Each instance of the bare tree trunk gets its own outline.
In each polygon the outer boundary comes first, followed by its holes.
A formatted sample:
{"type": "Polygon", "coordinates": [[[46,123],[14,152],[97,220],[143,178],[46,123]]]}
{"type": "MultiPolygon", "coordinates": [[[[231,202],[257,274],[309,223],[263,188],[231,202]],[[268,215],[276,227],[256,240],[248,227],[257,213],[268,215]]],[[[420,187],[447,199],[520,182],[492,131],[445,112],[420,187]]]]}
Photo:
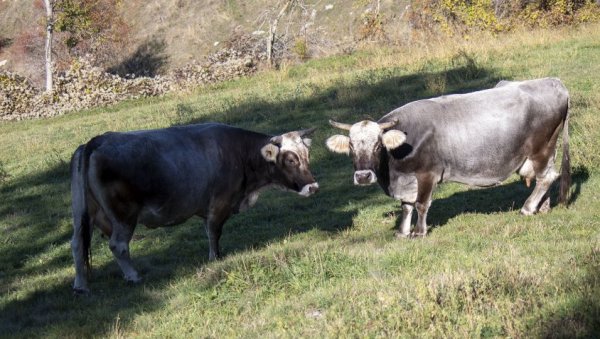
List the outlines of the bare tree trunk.
{"type": "Polygon", "coordinates": [[[296,0],[287,0],[285,4],[278,14],[276,18],[269,24],[269,34],[267,40],[267,60],[271,66],[273,64],[273,45],[275,41],[275,36],[277,29],[278,22],[285,13],[290,4],[296,0]]]}
{"type": "Polygon", "coordinates": [[[52,93],[53,89],[53,80],[52,75],[53,71],[52,66],[52,38],[54,21],[53,16],[53,9],[54,1],[50,0],[44,0],[46,11],[46,32],[45,55],[46,83],[46,93],[52,93]]]}

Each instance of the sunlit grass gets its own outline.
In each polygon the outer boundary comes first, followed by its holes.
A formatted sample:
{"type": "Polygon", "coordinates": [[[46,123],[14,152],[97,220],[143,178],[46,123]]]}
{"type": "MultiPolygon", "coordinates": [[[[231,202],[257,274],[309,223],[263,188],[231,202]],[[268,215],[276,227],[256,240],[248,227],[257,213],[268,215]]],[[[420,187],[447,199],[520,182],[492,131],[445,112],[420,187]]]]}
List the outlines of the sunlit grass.
{"type": "Polygon", "coordinates": [[[450,41],[430,48],[377,49],[289,66],[248,78],[202,88],[191,93],[134,101],[50,119],[0,124],[0,190],[0,336],[103,337],[333,337],[380,336],[483,337],[596,336],[600,331],[600,152],[600,26],[592,25],[574,29],[528,32],[468,41],[450,41]],[[156,128],[203,121],[217,121],[269,133],[316,126],[310,164],[323,189],[308,200],[283,192],[266,192],[254,208],[227,221],[221,243],[226,257],[219,262],[207,263],[208,248],[202,221],[194,218],[181,226],[151,230],[139,227],[131,244],[133,259],[145,279],[140,286],[125,285],[104,238],[94,234],[92,295],[84,298],[73,297],[70,287],[74,273],[69,244],[71,230],[68,161],[76,146],[105,131],[156,128]],[[474,191],[457,184],[443,184],[436,190],[429,220],[434,229],[426,239],[401,241],[392,236],[399,215],[398,204],[376,187],[361,188],[351,185],[351,160],[325,151],[324,140],[335,131],[326,124],[330,117],[347,122],[366,117],[376,118],[405,103],[426,97],[492,87],[499,79],[522,79],[555,75],[563,80],[572,95],[571,152],[574,173],[573,202],[569,208],[557,207],[549,214],[524,217],[517,213],[530,191],[515,177],[502,186],[474,191]]]}

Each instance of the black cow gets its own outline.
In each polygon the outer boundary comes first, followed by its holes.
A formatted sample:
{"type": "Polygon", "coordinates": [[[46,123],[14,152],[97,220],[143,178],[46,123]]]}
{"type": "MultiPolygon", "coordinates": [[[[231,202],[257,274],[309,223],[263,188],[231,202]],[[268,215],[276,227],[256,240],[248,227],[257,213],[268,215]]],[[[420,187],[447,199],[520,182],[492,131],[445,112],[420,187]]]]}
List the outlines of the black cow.
{"type": "Polygon", "coordinates": [[[71,161],[71,183],[74,230],[72,245],[76,274],[73,288],[77,292],[88,292],[88,286],[85,271],[90,270],[89,257],[91,235],[94,224],[109,238],[109,245],[127,281],[138,282],[140,278],[130,259],[129,246],[136,224],[141,223],[151,228],[180,224],[195,215],[205,218],[209,244],[209,260],[219,258],[219,241],[223,225],[230,216],[251,206],[255,203],[262,188],[273,185],[308,196],[316,192],[319,187],[309,169],[309,151],[310,139],[304,138],[315,129],[296,131],[276,136],[271,136],[224,125],[211,123],[152,130],[119,133],[111,132],[95,137],[75,151],[71,161]]]}
{"type": "Polygon", "coordinates": [[[383,117],[377,122],[363,121],[351,125],[330,121],[333,126],[349,131],[349,136],[334,135],[325,142],[332,152],[351,154],[355,168],[354,183],[358,185],[368,185],[377,181],[388,195],[402,202],[402,220],[397,237],[424,236],[427,231],[426,218],[433,190],[437,183],[444,181],[452,181],[480,187],[498,185],[516,171],[528,181],[535,178],[536,186],[521,210],[522,214],[529,215],[550,209],[548,191],[551,185],[559,175],[554,167],[557,140],[563,128],[563,153],[559,201],[566,204],[570,180],[568,122],[569,95],[567,90],[559,80],[554,78],[517,82],[501,81],[495,88],[466,94],[452,95],[412,102],[394,110],[383,117]],[[418,220],[414,232],[410,232],[413,207],[417,208],[418,220]]]}

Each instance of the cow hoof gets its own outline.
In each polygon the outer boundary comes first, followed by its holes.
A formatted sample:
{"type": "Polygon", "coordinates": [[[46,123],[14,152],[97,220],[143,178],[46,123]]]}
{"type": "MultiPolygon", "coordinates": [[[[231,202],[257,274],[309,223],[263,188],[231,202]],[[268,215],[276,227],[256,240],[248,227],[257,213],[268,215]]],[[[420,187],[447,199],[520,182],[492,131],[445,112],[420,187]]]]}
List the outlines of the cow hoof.
{"type": "Polygon", "coordinates": [[[77,288],[73,287],[73,294],[76,296],[89,296],[90,294],[90,290],[87,288],[77,288]]]}
{"type": "Polygon", "coordinates": [[[405,239],[410,237],[410,234],[405,234],[398,231],[397,232],[396,230],[395,235],[396,238],[405,239]]]}
{"type": "Polygon", "coordinates": [[[125,277],[125,280],[127,284],[136,285],[142,282],[142,278],[135,276],[137,277],[125,277]]]}
{"type": "Polygon", "coordinates": [[[550,212],[551,208],[550,203],[550,199],[548,198],[542,203],[538,210],[538,213],[540,213],[544,214],[550,212]]]}
{"type": "Polygon", "coordinates": [[[410,237],[411,238],[413,239],[418,238],[423,238],[425,237],[427,233],[425,232],[411,232],[410,237]]]}
{"type": "Polygon", "coordinates": [[[525,208],[522,208],[520,211],[521,214],[525,216],[531,216],[535,214],[535,212],[525,208]]]}

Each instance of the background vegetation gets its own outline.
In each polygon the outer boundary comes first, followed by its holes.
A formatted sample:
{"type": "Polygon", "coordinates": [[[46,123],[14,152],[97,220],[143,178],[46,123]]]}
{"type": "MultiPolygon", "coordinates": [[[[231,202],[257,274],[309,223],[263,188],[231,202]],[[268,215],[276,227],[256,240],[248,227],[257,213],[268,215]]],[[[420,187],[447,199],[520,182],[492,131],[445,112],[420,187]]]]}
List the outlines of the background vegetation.
{"type": "MultiPolygon", "coordinates": [[[[54,57],[57,69],[61,71],[68,69],[72,60],[90,54],[94,55],[95,65],[116,74],[157,75],[187,65],[194,61],[203,61],[206,56],[225,48],[236,47],[240,41],[252,40],[254,49],[264,52],[270,27],[279,16],[275,39],[275,56],[279,62],[293,62],[309,58],[351,52],[364,46],[374,44],[406,48],[416,44],[420,46],[441,40],[466,38],[474,31],[500,32],[533,27],[553,27],[600,20],[600,5],[597,0],[426,0],[422,1],[400,0],[255,0],[251,2],[236,0],[219,1],[167,0],[136,2],[117,0],[54,0],[56,15],[54,45],[54,57]]],[[[45,29],[44,6],[41,0],[29,1],[0,1],[0,60],[8,59],[6,68],[28,78],[36,86],[42,85],[45,29]]]]}
{"type": "Polygon", "coordinates": [[[0,123],[0,337],[224,337],[452,336],[461,337],[596,337],[600,331],[600,118],[600,24],[588,24],[577,28],[537,29],[500,35],[493,40],[484,33],[469,40],[446,41],[439,45],[375,49],[287,66],[251,77],[200,88],[192,94],[171,94],[162,98],[148,98],[44,120],[0,123]],[[148,230],[140,226],[132,243],[133,258],[145,280],[138,286],[125,285],[104,238],[94,236],[92,296],[75,298],[70,289],[74,272],[69,245],[71,232],[68,160],[76,146],[107,130],[130,130],[204,121],[217,121],[269,133],[314,126],[320,127],[314,137],[311,166],[323,190],[307,200],[281,191],[264,193],[255,208],[231,219],[226,225],[222,242],[225,259],[207,263],[207,240],[200,220],[194,219],[179,227],[148,230]],[[399,206],[377,187],[361,188],[351,185],[351,160],[327,152],[322,142],[335,131],[327,125],[327,120],[352,121],[367,117],[376,118],[406,102],[437,95],[463,92],[492,87],[500,79],[526,79],[548,76],[559,76],[570,90],[572,101],[571,144],[574,179],[570,208],[556,207],[550,214],[524,217],[517,212],[530,192],[516,177],[499,187],[475,190],[449,183],[437,189],[429,218],[434,230],[425,239],[406,241],[394,238],[399,206]]]}

